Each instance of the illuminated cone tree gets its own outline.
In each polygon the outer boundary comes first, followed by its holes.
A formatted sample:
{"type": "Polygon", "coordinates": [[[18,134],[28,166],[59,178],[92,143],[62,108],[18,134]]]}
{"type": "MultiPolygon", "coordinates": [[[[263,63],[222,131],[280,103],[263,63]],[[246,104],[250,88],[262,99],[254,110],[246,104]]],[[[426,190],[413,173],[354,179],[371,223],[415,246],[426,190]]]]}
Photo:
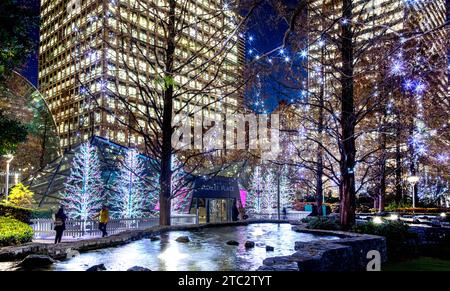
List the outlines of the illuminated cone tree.
{"type": "Polygon", "coordinates": [[[127,152],[124,161],[120,167],[118,176],[115,181],[113,190],[110,196],[111,212],[113,218],[141,218],[145,216],[153,206],[154,207],[156,193],[149,191],[145,181],[145,168],[143,164],[143,160],[139,158],[139,154],[136,150],[132,149],[127,152]]]}
{"type": "Polygon", "coordinates": [[[103,182],[101,176],[100,162],[98,156],[96,148],[88,142],[81,145],[79,151],[75,155],[72,163],[71,172],[65,184],[65,191],[63,204],[69,217],[73,219],[79,219],[86,220],[98,212],[104,200],[103,189],[104,191],[103,182]]]}

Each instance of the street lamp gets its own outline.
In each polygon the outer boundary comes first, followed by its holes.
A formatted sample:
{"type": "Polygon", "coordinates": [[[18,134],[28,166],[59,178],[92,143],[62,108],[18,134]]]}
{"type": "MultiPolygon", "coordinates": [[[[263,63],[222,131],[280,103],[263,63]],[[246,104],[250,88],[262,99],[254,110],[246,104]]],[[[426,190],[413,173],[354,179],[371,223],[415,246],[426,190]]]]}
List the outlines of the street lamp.
{"type": "Polygon", "coordinates": [[[414,212],[415,204],[415,196],[414,189],[415,185],[420,179],[420,177],[416,176],[409,176],[407,179],[407,181],[411,184],[412,188],[412,196],[413,210],[414,212]]]}
{"type": "Polygon", "coordinates": [[[14,157],[12,154],[8,154],[4,156],[6,160],[6,170],[5,187],[5,199],[7,202],[8,198],[9,182],[9,180],[10,164],[14,157]]]}

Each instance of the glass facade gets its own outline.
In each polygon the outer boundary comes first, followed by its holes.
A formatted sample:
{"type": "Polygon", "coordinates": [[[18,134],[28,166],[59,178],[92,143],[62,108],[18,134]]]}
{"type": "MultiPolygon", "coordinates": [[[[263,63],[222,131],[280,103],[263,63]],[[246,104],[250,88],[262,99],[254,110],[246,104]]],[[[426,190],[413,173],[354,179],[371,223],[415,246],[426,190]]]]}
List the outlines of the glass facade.
{"type": "MultiPolygon", "coordinates": [[[[168,0],[111,0],[107,1],[85,0],[42,0],[41,5],[42,18],[40,48],[39,77],[40,88],[46,99],[57,123],[62,148],[68,148],[96,134],[124,145],[144,143],[142,137],[132,133],[121,124],[129,122],[118,99],[125,98],[136,108],[135,112],[144,112],[150,105],[141,99],[143,87],[150,91],[158,91],[158,82],[164,72],[164,53],[167,46],[167,26],[163,21],[167,18],[168,0]]],[[[242,73],[243,51],[243,42],[238,35],[239,16],[225,8],[220,0],[186,0],[177,2],[176,13],[177,17],[176,56],[174,65],[177,69],[174,79],[179,97],[174,102],[174,110],[194,111],[197,106],[206,116],[213,117],[221,112],[234,111],[241,103],[241,95],[237,83],[242,73]]],[[[141,126],[149,127],[148,115],[141,119],[138,114],[136,122],[141,126]]],[[[157,105],[149,109],[154,111],[157,105]]]]}

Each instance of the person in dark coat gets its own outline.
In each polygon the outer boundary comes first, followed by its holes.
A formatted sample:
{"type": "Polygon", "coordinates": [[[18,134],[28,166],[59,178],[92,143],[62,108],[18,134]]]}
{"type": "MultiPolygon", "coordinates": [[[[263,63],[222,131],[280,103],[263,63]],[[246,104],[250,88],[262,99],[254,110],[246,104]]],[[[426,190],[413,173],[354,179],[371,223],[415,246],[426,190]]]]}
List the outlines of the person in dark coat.
{"type": "Polygon", "coordinates": [[[239,219],[239,209],[237,205],[237,199],[235,199],[233,200],[232,211],[232,221],[238,221],[239,219]]]}
{"type": "Polygon", "coordinates": [[[286,220],[287,218],[287,208],[285,207],[283,207],[282,211],[283,219],[286,220]]]}
{"type": "Polygon", "coordinates": [[[65,222],[66,222],[67,217],[64,211],[64,210],[63,206],[61,206],[55,215],[54,229],[56,232],[55,240],[55,244],[60,243],[63,235],[63,233],[66,228],[65,222]]]}

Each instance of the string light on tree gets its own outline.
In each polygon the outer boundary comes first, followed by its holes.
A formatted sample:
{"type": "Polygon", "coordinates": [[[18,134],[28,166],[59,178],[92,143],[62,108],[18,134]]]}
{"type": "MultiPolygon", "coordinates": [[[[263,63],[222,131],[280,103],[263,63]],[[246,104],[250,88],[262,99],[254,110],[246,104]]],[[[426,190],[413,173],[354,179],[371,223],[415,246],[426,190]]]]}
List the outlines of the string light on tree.
{"type": "Polygon", "coordinates": [[[96,214],[104,201],[104,195],[103,193],[104,187],[101,175],[100,163],[96,148],[88,142],[81,145],[78,152],[74,156],[71,167],[71,172],[65,184],[65,192],[63,196],[63,204],[69,217],[73,219],[77,219],[86,220],[96,214]]]}
{"type": "Polygon", "coordinates": [[[123,162],[119,168],[119,172],[114,184],[113,190],[110,195],[111,209],[111,216],[118,219],[123,218],[141,218],[152,209],[154,209],[156,202],[156,193],[149,191],[148,187],[145,182],[145,168],[143,162],[136,149],[130,149],[127,152],[123,162]]]}

